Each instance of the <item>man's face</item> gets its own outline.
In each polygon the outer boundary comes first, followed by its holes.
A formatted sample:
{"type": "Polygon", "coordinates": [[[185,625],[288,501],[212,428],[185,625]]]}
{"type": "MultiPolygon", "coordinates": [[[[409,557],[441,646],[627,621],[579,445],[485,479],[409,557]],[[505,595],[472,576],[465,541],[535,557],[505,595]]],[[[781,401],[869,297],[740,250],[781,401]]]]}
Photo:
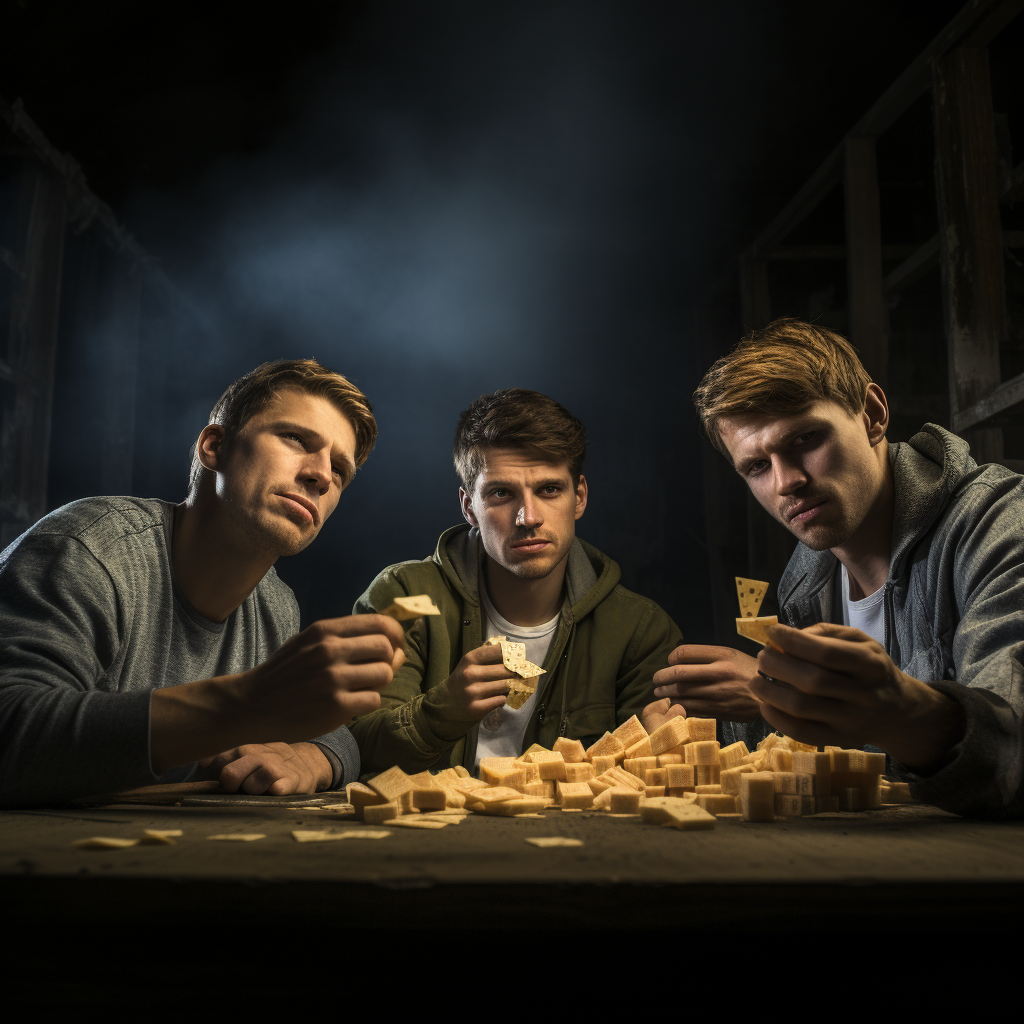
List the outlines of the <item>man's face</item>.
{"type": "Polygon", "coordinates": [[[755,414],[722,418],[718,428],[735,467],[761,505],[812,551],[841,547],[860,528],[884,484],[884,468],[876,450],[877,441],[870,437],[867,414],[852,415],[835,402],[819,400],[801,413],[785,416],[755,414]]]}
{"type": "Polygon", "coordinates": [[[233,520],[242,526],[241,538],[279,556],[298,553],[312,541],[335,508],[342,491],[355,474],[356,434],[349,420],[330,401],[294,388],[280,390],[266,407],[251,418],[219,452],[216,465],[217,493],[233,520]]]}
{"type": "Polygon", "coordinates": [[[524,452],[508,449],[487,448],[482,451],[483,464],[470,493],[460,488],[460,497],[465,518],[480,529],[484,550],[495,563],[520,578],[533,579],[547,577],[566,556],[575,538],[575,521],[583,515],[587,500],[587,484],[581,474],[579,486],[575,488],[567,464],[553,464],[536,461],[524,452]]]}

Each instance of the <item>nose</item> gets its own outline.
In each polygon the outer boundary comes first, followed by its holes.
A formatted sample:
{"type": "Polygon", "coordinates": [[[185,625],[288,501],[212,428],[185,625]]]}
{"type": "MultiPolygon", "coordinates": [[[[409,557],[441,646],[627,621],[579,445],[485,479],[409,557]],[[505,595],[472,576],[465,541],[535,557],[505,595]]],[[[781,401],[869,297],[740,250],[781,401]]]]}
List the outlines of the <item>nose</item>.
{"type": "Polygon", "coordinates": [[[808,484],[808,478],[802,467],[798,463],[785,459],[779,455],[774,455],[772,459],[773,475],[777,494],[786,495],[794,493],[808,484]]]}
{"type": "Polygon", "coordinates": [[[329,452],[324,451],[311,452],[303,464],[300,474],[302,480],[313,487],[321,496],[329,491],[332,478],[332,471],[329,452]]]}
{"type": "Polygon", "coordinates": [[[534,528],[543,522],[539,504],[533,494],[527,491],[523,497],[523,502],[517,513],[515,526],[523,528],[534,528]]]}

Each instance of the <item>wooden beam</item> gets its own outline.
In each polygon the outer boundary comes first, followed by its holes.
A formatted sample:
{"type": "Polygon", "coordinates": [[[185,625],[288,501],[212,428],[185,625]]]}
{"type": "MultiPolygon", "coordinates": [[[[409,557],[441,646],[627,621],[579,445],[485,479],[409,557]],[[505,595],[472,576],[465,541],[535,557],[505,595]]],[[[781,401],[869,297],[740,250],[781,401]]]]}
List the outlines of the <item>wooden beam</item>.
{"type": "MultiPolygon", "coordinates": [[[[930,65],[932,60],[956,46],[969,37],[975,46],[984,45],[1024,8],[1024,0],[970,0],[858,122],[848,134],[855,137],[878,136],[890,127],[931,85],[930,65]]],[[[752,260],[764,258],[775,248],[807,217],[842,178],[844,146],[842,141],[786,206],[744,251],[744,258],[752,260]]]]}
{"type": "Polygon", "coordinates": [[[848,137],[845,143],[844,180],[847,250],[847,303],[849,339],[858,350],[865,367],[873,380],[883,387],[887,387],[888,371],[888,326],[882,279],[881,225],[875,142],[873,138],[848,137]]]}
{"type": "MultiPolygon", "coordinates": [[[[936,151],[936,183],[939,217],[939,248],[949,368],[950,404],[952,417],[988,396],[1000,385],[1000,345],[1007,332],[1002,236],[988,55],[985,49],[962,47],[934,59],[933,68],[934,112],[936,151]]],[[[1002,430],[983,427],[968,438],[979,463],[1002,459],[1002,430]]]]}
{"type": "Polygon", "coordinates": [[[1015,409],[1024,402],[1024,373],[1001,383],[995,390],[966,409],[955,412],[952,418],[952,428],[954,432],[961,433],[1004,415],[1015,409]]]}

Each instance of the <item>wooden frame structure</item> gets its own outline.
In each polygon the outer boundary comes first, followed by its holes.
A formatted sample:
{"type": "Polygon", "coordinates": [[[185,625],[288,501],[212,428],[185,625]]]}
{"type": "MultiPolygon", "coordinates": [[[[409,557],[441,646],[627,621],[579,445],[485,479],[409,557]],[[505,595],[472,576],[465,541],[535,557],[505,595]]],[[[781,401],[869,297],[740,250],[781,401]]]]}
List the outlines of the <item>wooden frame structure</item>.
{"type": "MultiPolygon", "coordinates": [[[[998,159],[987,47],[1024,8],[1024,0],[970,0],[836,146],[801,189],[742,252],[738,260],[739,318],[724,305],[706,307],[697,314],[698,347],[703,370],[743,334],[787,312],[773,307],[768,264],[775,261],[846,261],[846,330],[872,377],[886,388],[890,379],[890,338],[888,306],[895,296],[938,268],[940,272],[948,384],[948,416],[933,407],[926,414],[966,437],[978,462],[1004,461],[1003,425],[1024,418],[1024,373],[1002,380],[999,354],[1009,339],[1003,249],[1024,246],[1024,232],[1002,229],[1000,206],[1024,197],[1024,163],[1002,168],[998,159]],[[930,91],[932,99],[938,232],[916,245],[884,243],[875,142],[930,91]],[[844,189],[845,244],[790,244],[793,233],[839,185],[844,189]]],[[[735,600],[730,577],[737,573],[778,583],[795,541],[756,505],[720,457],[705,446],[705,505],[714,614],[720,642],[726,642],[735,600]]]]}
{"type": "Polygon", "coordinates": [[[102,493],[130,493],[132,488],[138,390],[139,338],[144,309],[171,308],[209,335],[201,317],[102,201],[91,192],[75,160],[55,150],[18,101],[10,106],[0,99],[0,185],[0,350],[0,550],[48,511],[48,488],[55,373],[58,358],[80,342],[103,368],[101,385],[81,398],[100,427],[88,436],[88,459],[96,464],[91,475],[102,493]],[[69,261],[76,272],[68,276],[69,261]]]}

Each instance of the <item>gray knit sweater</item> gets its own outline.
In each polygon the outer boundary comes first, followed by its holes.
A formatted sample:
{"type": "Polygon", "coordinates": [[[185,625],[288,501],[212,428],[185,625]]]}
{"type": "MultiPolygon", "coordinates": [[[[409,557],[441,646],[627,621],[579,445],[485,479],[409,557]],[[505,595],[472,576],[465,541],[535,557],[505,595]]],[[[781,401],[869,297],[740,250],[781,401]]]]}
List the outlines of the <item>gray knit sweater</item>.
{"type": "MultiPolygon", "coordinates": [[[[245,601],[223,624],[204,619],[188,602],[173,582],[170,555],[174,505],[155,499],[108,497],[79,500],[46,516],[0,554],[0,806],[53,804],[78,796],[188,778],[195,766],[184,766],[158,777],[152,772],[149,747],[150,695],[155,688],[245,671],[262,662],[299,629],[299,615],[294,596],[272,568],[245,601]]],[[[334,767],[333,789],[359,777],[358,751],[346,727],[315,740],[334,767]]]]}

